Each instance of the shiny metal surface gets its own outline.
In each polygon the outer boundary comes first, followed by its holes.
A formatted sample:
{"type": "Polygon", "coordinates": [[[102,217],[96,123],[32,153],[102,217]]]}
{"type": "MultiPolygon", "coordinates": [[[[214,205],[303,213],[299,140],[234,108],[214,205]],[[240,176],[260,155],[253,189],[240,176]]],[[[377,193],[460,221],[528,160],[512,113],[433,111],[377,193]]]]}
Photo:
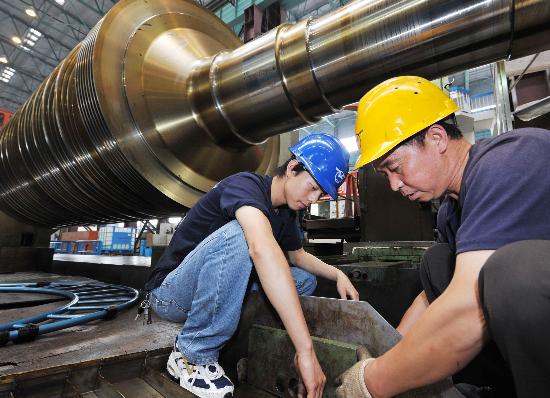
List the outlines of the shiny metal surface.
{"type": "Polygon", "coordinates": [[[509,98],[509,88],[505,68],[504,61],[497,61],[494,66],[494,87],[495,109],[495,123],[494,130],[498,135],[509,131],[513,129],[511,109],[509,98]]]}
{"type": "MultiPolygon", "coordinates": [[[[260,142],[275,133],[294,128],[357,100],[365,91],[387,77],[398,74],[416,74],[432,78],[508,57],[513,47],[515,56],[521,52],[550,46],[541,36],[550,29],[550,11],[546,1],[477,0],[415,1],[410,0],[390,1],[371,0],[353,2],[321,18],[302,21],[293,26],[284,25],[233,52],[217,57],[209,70],[211,82],[215,82],[215,89],[208,90],[210,95],[195,92],[190,98],[205,115],[204,124],[220,131],[220,119],[225,121],[223,131],[234,131],[234,137],[242,137],[249,142],[260,142]],[[217,108],[223,112],[212,112],[217,108]]],[[[198,87],[207,89],[206,71],[200,71],[198,87]]]]}
{"type": "Polygon", "coordinates": [[[432,78],[511,56],[516,57],[550,48],[550,41],[544,39],[550,29],[550,2],[543,0],[358,0],[319,19],[308,19],[293,25],[286,23],[244,46],[217,17],[190,0],[120,0],[17,112],[0,135],[0,206],[7,212],[27,222],[54,226],[149,218],[177,213],[192,205],[219,180],[242,169],[266,173],[275,167],[279,153],[278,134],[311,122],[358,99],[366,90],[391,75],[416,74],[432,78]]]}
{"type": "Polygon", "coordinates": [[[550,96],[549,96],[542,99],[525,104],[518,107],[514,113],[520,120],[525,121],[529,121],[548,113],[550,113],[550,96]]]}

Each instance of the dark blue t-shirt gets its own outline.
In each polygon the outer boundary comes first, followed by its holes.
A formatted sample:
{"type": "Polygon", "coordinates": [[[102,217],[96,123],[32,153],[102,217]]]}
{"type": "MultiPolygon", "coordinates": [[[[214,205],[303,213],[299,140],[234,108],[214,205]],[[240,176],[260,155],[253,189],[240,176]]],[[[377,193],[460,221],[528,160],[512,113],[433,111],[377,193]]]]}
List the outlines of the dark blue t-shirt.
{"type": "Polygon", "coordinates": [[[272,178],[249,172],[243,172],[231,176],[221,181],[192,207],[186,216],[178,226],[170,243],[151,274],[145,286],[146,290],[151,290],[161,285],[165,277],[182,262],[187,255],[203,240],[212,233],[227,223],[235,219],[235,213],[241,206],[251,206],[260,210],[268,219],[271,225],[274,237],[283,251],[299,250],[302,246],[296,222],[296,212],[285,206],[274,209],[271,202],[271,190],[272,178]]]}
{"type": "Polygon", "coordinates": [[[449,197],[445,198],[438,212],[437,223],[440,241],[449,243],[452,250],[458,253],[480,250],[495,250],[509,243],[517,241],[535,239],[550,240],[550,174],[547,160],[550,155],[550,131],[536,128],[524,128],[510,131],[491,139],[484,140],[472,146],[464,173],[458,201],[449,197]]]}

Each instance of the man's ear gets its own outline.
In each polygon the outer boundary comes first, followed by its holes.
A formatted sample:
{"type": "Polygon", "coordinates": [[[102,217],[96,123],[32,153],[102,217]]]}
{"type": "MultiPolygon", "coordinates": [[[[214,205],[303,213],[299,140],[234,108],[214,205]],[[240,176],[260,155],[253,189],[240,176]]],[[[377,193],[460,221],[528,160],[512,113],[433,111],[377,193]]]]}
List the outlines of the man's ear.
{"type": "Polygon", "coordinates": [[[300,162],[296,159],[293,159],[289,161],[289,162],[286,169],[286,177],[290,177],[291,175],[295,175],[296,173],[294,170],[294,169],[299,163],[300,162]]]}
{"type": "Polygon", "coordinates": [[[426,134],[426,140],[429,140],[437,146],[439,153],[443,153],[447,151],[449,141],[449,137],[444,127],[438,124],[433,124],[435,125],[430,126],[426,134]]]}

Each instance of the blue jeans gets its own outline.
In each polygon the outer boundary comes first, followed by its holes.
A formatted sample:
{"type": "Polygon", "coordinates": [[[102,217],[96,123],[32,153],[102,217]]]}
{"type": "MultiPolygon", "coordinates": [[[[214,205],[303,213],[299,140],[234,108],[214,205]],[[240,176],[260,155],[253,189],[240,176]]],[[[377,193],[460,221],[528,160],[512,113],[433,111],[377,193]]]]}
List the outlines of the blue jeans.
{"type": "MultiPolygon", "coordinates": [[[[184,259],[181,264],[168,275],[160,286],[151,292],[151,307],[161,318],[174,322],[185,323],[177,339],[178,348],[190,362],[199,365],[206,365],[217,361],[220,350],[236,331],[253,264],[250,258],[243,230],[238,222],[234,220],[221,227],[206,238],[190,253],[184,259]]],[[[316,286],[315,276],[299,268],[291,267],[291,271],[296,283],[298,294],[311,296],[316,286]]]]}

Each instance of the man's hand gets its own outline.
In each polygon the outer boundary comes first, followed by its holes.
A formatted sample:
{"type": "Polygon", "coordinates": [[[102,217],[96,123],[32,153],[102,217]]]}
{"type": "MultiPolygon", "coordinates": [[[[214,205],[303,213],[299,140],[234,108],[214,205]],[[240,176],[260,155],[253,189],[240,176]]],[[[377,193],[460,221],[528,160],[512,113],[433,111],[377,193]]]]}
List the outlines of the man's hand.
{"type": "Polygon", "coordinates": [[[338,270],[337,274],[336,283],[337,290],[340,295],[341,299],[348,299],[348,297],[353,300],[358,301],[359,299],[359,294],[349,279],[342,271],[338,270]]]}
{"type": "Polygon", "coordinates": [[[302,249],[287,252],[291,263],[315,275],[322,277],[326,279],[335,281],[337,286],[337,290],[342,300],[345,299],[359,300],[359,295],[349,279],[342,271],[322,261],[301,248],[302,249]]]}
{"type": "Polygon", "coordinates": [[[348,299],[348,297],[354,300],[359,300],[359,295],[347,276],[340,270],[331,265],[327,264],[301,248],[301,249],[288,252],[289,258],[292,264],[305,270],[315,275],[326,279],[335,281],[337,285],[337,290],[342,299],[348,299]]]}
{"type": "Polygon", "coordinates": [[[302,353],[296,353],[294,361],[300,378],[300,382],[298,388],[298,398],[321,398],[323,393],[324,388],[326,381],[326,377],[323,372],[317,359],[315,352],[312,349],[311,351],[302,353]]]}
{"type": "Polygon", "coordinates": [[[365,346],[359,346],[357,349],[357,354],[359,362],[346,371],[336,379],[336,383],[340,385],[336,390],[336,398],[372,398],[372,396],[367,389],[364,378],[364,373],[365,369],[373,360],[365,346]]]}

